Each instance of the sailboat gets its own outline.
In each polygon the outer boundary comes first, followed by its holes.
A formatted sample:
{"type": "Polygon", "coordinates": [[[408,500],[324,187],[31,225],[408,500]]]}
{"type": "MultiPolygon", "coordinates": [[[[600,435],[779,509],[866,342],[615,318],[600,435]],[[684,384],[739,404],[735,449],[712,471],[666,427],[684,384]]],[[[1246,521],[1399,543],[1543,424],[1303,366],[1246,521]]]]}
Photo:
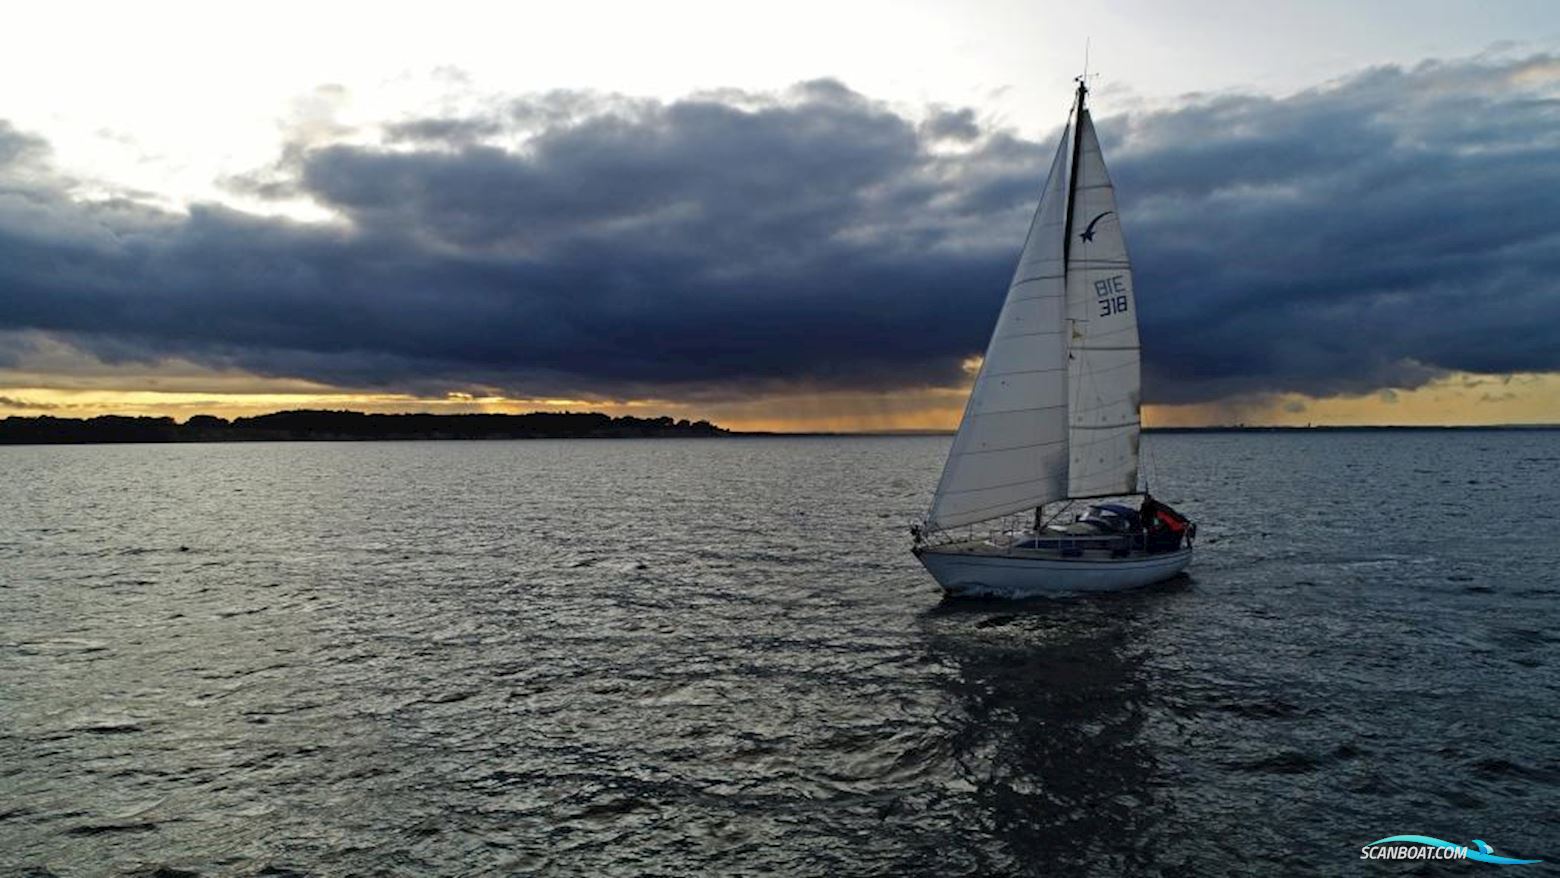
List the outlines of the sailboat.
{"type": "Polygon", "coordinates": [[[1079,77],[1074,107],[1058,144],[1038,208],[927,515],[913,528],[914,554],[947,592],[1023,596],[1130,589],[1174,577],[1190,563],[1195,525],[1139,488],[1140,402],[1140,352],[1135,293],[1114,192],[1088,108],[1086,78],[1079,77]]]}

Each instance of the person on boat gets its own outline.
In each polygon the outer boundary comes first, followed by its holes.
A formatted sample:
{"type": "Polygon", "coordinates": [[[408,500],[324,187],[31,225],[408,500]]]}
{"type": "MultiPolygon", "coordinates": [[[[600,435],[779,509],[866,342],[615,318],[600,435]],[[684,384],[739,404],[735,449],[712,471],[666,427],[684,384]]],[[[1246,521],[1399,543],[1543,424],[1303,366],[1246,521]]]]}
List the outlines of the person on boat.
{"type": "Polygon", "coordinates": [[[1163,545],[1172,548],[1178,548],[1188,529],[1189,521],[1169,506],[1154,500],[1151,495],[1145,493],[1144,500],[1139,512],[1145,533],[1150,537],[1149,543],[1151,547],[1162,543],[1156,536],[1163,535],[1163,545]]]}
{"type": "Polygon", "coordinates": [[[1145,491],[1139,513],[1140,524],[1145,532],[1157,529],[1158,523],[1157,512],[1160,504],[1145,491]]]}

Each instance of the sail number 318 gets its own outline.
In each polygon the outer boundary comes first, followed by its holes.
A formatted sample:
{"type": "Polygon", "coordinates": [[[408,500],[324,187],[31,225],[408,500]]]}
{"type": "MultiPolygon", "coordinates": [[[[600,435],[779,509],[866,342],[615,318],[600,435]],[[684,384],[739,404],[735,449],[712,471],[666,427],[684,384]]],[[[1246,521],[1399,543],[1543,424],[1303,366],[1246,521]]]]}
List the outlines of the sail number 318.
{"type": "Polygon", "coordinates": [[[1111,277],[1095,281],[1094,287],[1100,309],[1099,316],[1103,317],[1119,313],[1124,313],[1129,310],[1126,284],[1122,275],[1116,275],[1111,277]]]}

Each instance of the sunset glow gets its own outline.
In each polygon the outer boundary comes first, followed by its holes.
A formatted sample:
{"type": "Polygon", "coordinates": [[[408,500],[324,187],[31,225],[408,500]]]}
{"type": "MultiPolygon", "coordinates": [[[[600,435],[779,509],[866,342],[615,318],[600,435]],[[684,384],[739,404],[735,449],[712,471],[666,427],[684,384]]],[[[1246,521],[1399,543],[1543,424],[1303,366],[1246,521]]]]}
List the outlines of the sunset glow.
{"type": "MultiPolygon", "coordinates": [[[[967,387],[935,388],[889,394],[850,393],[778,394],[731,401],[710,401],[520,398],[455,394],[432,398],[405,394],[339,391],[328,387],[302,388],[295,382],[250,378],[247,391],[150,390],[16,386],[0,388],[0,415],[90,417],[106,414],[167,417],[180,421],[201,413],[230,419],[292,409],[347,409],[367,412],[518,413],[537,411],[597,411],[614,415],[661,416],[708,420],[738,431],[871,433],[952,431],[957,425],[966,401],[967,387]]],[[[1560,375],[1552,373],[1491,376],[1465,373],[1445,376],[1415,389],[1389,389],[1361,395],[1317,398],[1294,394],[1242,398],[1206,404],[1144,406],[1144,422],[1149,427],[1258,426],[1475,426],[1554,423],[1560,408],[1560,375]]]]}

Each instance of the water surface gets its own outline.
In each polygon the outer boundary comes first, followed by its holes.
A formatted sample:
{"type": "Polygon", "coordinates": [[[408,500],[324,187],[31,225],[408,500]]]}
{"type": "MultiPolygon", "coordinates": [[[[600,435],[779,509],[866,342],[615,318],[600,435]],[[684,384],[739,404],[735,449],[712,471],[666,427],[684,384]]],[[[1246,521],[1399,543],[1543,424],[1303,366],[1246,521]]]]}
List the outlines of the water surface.
{"type": "Polygon", "coordinates": [[[1057,602],[946,602],[909,554],[906,526],[926,505],[947,438],[771,439],[170,445],[0,448],[0,838],[0,870],[99,876],[176,869],[205,874],[1094,874],[1319,874],[1404,868],[1357,861],[1361,844],[1398,832],[1490,841],[1501,853],[1560,861],[1560,435],[1550,432],[1151,435],[1155,493],[1201,521],[1200,550],[1187,577],[1136,593],[1057,602]]]}

